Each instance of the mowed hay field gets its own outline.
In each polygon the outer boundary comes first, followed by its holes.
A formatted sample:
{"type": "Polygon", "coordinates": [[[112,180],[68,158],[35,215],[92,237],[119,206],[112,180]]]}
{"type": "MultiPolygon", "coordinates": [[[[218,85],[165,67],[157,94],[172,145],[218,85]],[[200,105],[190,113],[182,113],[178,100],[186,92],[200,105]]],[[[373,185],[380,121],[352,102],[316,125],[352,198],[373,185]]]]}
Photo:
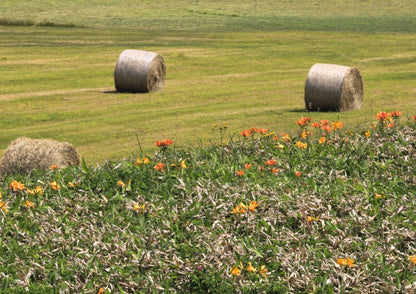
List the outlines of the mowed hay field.
{"type": "Polygon", "coordinates": [[[348,128],[358,128],[373,122],[374,113],[380,110],[389,111],[399,109],[408,117],[416,112],[416,20],[413,12],[416,1],[338,1],[325,2],[293,1],[267,1],[248,3],[244,1],[184,1],[169,2],[136,1],[40,1],[25,2],[3,1],[0,5],[0,113],[0,154],[15,137],[49,138],[72,143],[87,163],[103,163],[106,159],[115,160],[138,155],[141,146],[145,154],[155,149],[154,142],[164,138],[173,139],[178,147],[206,145],[219,142],[220,138],[211,131],[213,125],[227,124],[227,137],[252,126],[282,132],[291,131],[298,117],[309,115],[316,119],[342,120],[348,128]],[[330,63],[359,67],[364,83],[364,101],[363,110],[339,113],[307,113],[304,104],[304,83],[309,70],[314,63],[330,63]],[[119,54],[126,49],[137,49],[160,53],[166,61],[167,71],[165,86],[161,92],[143,94],[122,94],[115,91],[113,73],[119,54]]]}

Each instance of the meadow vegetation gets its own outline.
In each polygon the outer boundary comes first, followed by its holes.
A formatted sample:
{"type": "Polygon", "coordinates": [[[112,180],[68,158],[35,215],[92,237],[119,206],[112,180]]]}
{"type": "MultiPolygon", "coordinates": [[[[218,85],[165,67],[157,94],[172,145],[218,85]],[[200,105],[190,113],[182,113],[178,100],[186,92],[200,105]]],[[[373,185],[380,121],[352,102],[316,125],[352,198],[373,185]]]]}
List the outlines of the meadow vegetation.
{"type": "MultiPolygon", "coordinates": [[[[120,162],[108,162],[99,168],[85,165],[76,168],[58,169],[53,166],[47,171],[37,171],[29,176],[17,175],[4,177],[1,187],[1,233],[0,290],[12,293],[25,289],[31,292],[44,292],[52,289],[56,292],[111,293],[154,292],[211,293],[312,293],[379,292],[410,293],[416,289],[415,209],[416,157],[415,135],[416,115],[409,121],[397,113],[380,112],[372,124],[360,131],[347,130],[341,121],[315,120],[305,116],[298,120],[295,134],[278,133],[262,128],[249,128],[240,132],[237,139],[215,146],[191,149],[177,149],[172,139],[157,140],[154,154],[120,162]]],[[[230,137],[226,125],[218,125],[212,131],[224,137],[230,137]]]]}
{"type": "Polygon", "coordinates": [[[36,170],[29,174],[5,175],[0,184],[0,293],[19,293],[24,290],[35,293],[219,292],[311,293],[374,292],[411,293],[416,290],[415,184],[416,76],[415,1],[365,0],[340,1],[200,1],[196,0],[146,1],[20,1],[3,0],[0,5],[0,149],[4,150],[15,137],[48,138],[72,143],[83,158],[81,166],[63,169],[52,166],[45,171],[36,170]],[[364,84],[363,110],[338,113],[306,112],[303,99],[305,79],[311,66],[317,62],[355,66],[360,69],[364,84]],[[120,53],[126,49],[140,49],[161,54],[167,65],[166,85],[162,91],[145,94],[116,93],[112,74],[120,53]]]}

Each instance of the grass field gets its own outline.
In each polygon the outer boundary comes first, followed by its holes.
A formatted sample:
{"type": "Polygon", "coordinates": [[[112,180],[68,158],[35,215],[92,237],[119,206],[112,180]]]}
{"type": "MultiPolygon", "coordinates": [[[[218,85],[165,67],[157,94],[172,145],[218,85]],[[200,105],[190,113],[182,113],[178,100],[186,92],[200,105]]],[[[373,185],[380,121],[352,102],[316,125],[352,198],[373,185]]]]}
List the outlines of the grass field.
{"type": "Polygon", "coordinates": [[[294,121],[304,109],[303,88],[307,73],[313,64],[319,62],[357,66],[362,73],[365,90],[364,107],[362,111],[345,113],[316,114],[331,118],[339,117],[352,128],[363,123],[378,110],[405,109],[405,115],[415,112],[415,59],[414,16],[410,13],[413,1],[402,1],[400,5],[368,1],[335,1],[331,4],[310,4],[306,1],[281,2],[265,1],[255,6],[238,2],[215,2],[180,1],[174,4],[145,2],[135,6],[129,1],[115,2],[41,1],[20,4],[13,1],[2,1],[0,15],[4,25],[0,27],[1,81],[0,98],[1,120],[0,148],[4,150],[15,137],[22,135],[39,138],[47,137],[72,142],[88,163],[102,162],[106,159],[115,160],[130,156],[138,151],[137,134],[145,151],[152,151],[154,141],[167,137],[175,137],[178,146],[196,146],[200,137],[203,144],[210,144],[212,137],[209,133],[212,125],[226,122],[232,130],[255,126],[284,131],[291,130],[294,121]],[[163,91],[150,94],[119,94],[114,92],[113,70],[120,54],[127,47],[161,53],[167,64],[167,80],[163,91]]]}
{"type": "Polygon", "coordinates": [[[416,160],[416,51],[416,1],[335,0],[331,1],[139,1],[67,1],[57,0],[15,1],[3,0],[0,5],[0,150],[4,150],[15,137],[50,138],[73,143],[84,160],[78,167],[33,172],[27,175],[5,175],[0,181],[0,293],[10,293],[231,293],[412,293],[416,291],[416,220],[415,216],[416,160]],[[364,80],[364,105],[361,111],[306,113],[303,100],[304,84],[309,69],[317,62],[357,66],[364,80]],[[113,71],[120,53],[128,47],[161,53],[167,63],[167,80],[163,91],[149,94],[121,94],[114,90],[113,71]],[[153,143],[164,138],[172,139],[174,144],[159,148],[153,143]],[[311,122],[303,126],[304,117],[311,117],[311,122]],[[252,135],[244,137],[239,133],[245,130],[252,135]]]}

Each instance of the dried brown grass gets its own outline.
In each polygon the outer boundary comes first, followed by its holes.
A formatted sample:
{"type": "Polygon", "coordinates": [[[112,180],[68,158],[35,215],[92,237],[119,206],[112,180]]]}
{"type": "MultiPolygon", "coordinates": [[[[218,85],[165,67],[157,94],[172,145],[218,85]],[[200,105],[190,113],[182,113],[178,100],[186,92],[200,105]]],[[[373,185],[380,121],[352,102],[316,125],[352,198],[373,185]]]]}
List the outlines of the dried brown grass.
{"type": "Polygon", "coordinates": [[[11,143],[5,152],[0,164],[0,176],[7,174],[12,174],[19,173],[26,174],[35,169],[46,169],[55,164],[58,168],[62,168],[79,165],[80,161],[79,155],[74,146],[66,142],[60,142],[49,139],[33,139],[26,137],[19,137],[11,143]]]}

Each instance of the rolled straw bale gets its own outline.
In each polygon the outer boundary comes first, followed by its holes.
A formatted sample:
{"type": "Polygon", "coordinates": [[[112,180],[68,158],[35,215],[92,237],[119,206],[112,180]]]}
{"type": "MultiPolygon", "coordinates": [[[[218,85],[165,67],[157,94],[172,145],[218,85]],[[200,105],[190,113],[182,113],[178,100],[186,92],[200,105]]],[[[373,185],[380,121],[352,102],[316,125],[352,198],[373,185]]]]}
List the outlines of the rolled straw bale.
{"type": "Polygon", "coordinates": [[[33,139],[25,137],[20,137],[15,139],[6,150],[0,163],[0,175],[17,173],[22,174],[26,174],[35,169],[45,169],[50,168],[51,165],[55,165],[59,168],[64,168],[68,166],[74,166],[79,165],[80,161],[79,155],[75,148],[70,144],[66,142],[60,142],[48,139],[33,139]]]}
{"type": "Polygon", "coordinates": [[[318,63],[313,65],[308,74],[305,84],[305,104],[307,109],[313,111],[338,111],[357,110],[362,107],[363,95],[363,85],[362,78],[358,69],[357,68],[331,64],[324,64],[318,63]]]}
{"type": "Polygon", "coordinates": [[[123,92],[130,92],[134,93],[141,92],[155,92],[163,89],[166,73],[166,68],[163,57],[156,53],[154,53],[140,50],[128,49],[122,52],[116,65],[114,73],[115,86],[118,91],[123,92]]]}

